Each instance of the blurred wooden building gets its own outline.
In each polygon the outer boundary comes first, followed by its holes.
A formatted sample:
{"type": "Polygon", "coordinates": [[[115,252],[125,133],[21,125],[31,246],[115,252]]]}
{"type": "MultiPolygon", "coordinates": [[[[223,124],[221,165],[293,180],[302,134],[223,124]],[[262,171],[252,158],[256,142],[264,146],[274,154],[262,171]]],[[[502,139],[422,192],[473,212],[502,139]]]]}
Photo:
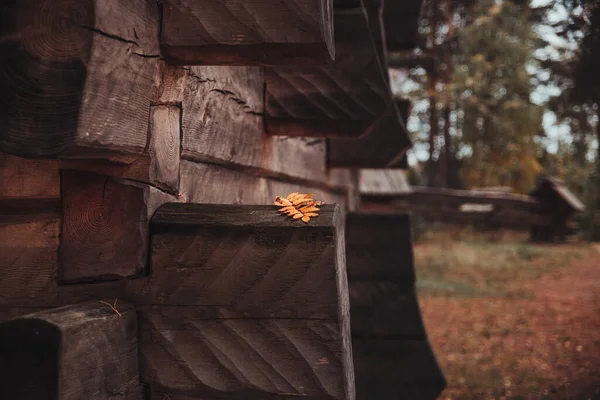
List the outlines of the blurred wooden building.
{"type": "Polygon", "coordinates": [[[427,340],[416,297],[410,214],[399,212],[376,212],[361,208],[360,187],[377,185],[385,190],[401,190],[405,153],[411,144],[402,118],[404,103],[393,100],[387,69],[387,50],[414,48],[422,0],[44,0],[9,0],[1,3],[0,48],[0,326],[0,398],[78,400],[131,399],[171,400],[246,399],[435,399],[446,383],[427,340]],[[291,192],[310,193],[325,204],[307,223],[280,215],[272,201],[291,192]]]}

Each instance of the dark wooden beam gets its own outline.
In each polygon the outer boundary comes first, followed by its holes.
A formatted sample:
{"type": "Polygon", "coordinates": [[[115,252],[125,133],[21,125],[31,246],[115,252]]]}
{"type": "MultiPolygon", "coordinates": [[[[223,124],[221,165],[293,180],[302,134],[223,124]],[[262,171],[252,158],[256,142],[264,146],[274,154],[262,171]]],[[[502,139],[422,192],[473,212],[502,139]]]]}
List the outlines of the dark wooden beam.
{"type": "Polygon", "coordinates": [[[275,206],[252,206],[181,204],[168,204],[158,209],[152,220],[152,260],[151,277],[128,281],[127,298],[137,303],[151,306],[142,309],[142,378],[153,390],[227,399],[265,398],[289,395],[339,399],[353,399],[353,375],[351,363],[349,309],[344,253],[343,214],[338,206],[326,204],[308,224],[282,216],[275,206]]]}
{"type": "Polygon", "coordinates": [[[413,50],[417,45],[418,31],[423,3],[423,0],[384,0],[383,17],[386,28],[385,31],[387,49],[391,51],[404,51],[413,50]]]}
{"type": "Polygon", "coordinates": [[[355,366],[357,397],[367,399],[435,399],[445,386],[445,381],[427,340],[414,287],[414,268],[410,218],[408,214],[387,214],[349,213],[347,221],[347,255],[352,327],[353,358],[355,366]]]}
{"type": "MultiPolygon", "coordinates": [[[[328,167],[383,168],[403,167],[406,152],[411,145],[407,130],[401,116],[399,108],[395,101],[390,101],[385,111],[380,116],[365,132],[361,137],[352,139],[346,138],[331,138],[328,142],[328,167]]],[[[385,46],[385,38],[384,25],[382,19],[382,11],[380,7],[367,7],[366,11],[371,36],[376,50],[379,67],[385,80],[386,88],[389,93],[389,77],[387,67],[387,52],[385,46]]]]}
{"type": "Polygon", "coordinates": [[[412,235],[409,215],[400,213],[392,214],[382,214],[350,213],[347,217],[346,233],[347,253],[347,267],[349,278],[353,280],[391,279],[401,283],[412,283],[415,279],[412,243],[412,235]]]}
{"type": "Polygon", "coordinates": [[[322,65],[330,63],[334,57],[332,0],[295,0],[283,1],[257,0],[233,0],[225,2],[220,0],[166,0],[163,5],[161,40],[161,52],[170,63],[182,65],[322,65]]]}
{"type": "Polygon", "coordinates": [[[314,68],[269,68],[265,69],[266,93],[266,130],[271,135],[325,137],[360,137],[386,109],[391,100],[391,96],[387,82],[379,63],[376,49],[373,43],[365,10],[359,7],[347,9],[335,9],[335,20],[336,60],[330,67],[314,68]]]}
{"type": "Polygon", "coordinates": [[[128,400],[138,400],[141,396],[138,367],[137,320],[134,309],[126,304],[118,304],[118,314],[107,306],[94,302],[70,306],[24,315],[0,324],[0,397],[4,399],[72,400],[79,399],[108,400],[118,398],[128,400]]]}
{"type": "Polygon", "coordinates": [[[146,185],[86,172],[64,170],[61,175],[62,197],[62,224],[59,257],[60,268],[59,279],[64,282],[111,280],[141,276],[146,270],[149,241],[149,220],[154,210],[162,203],[175,200],[175,198],[146,185]]]}
{"type": "Polygon", "coordinates": [[[0,150],[17,155],[36,157],[93,158],[130,164],[146,148],[151,98],[154,92],[158,59],[158,8],[155,1],[147,0],[117,1],[109,6],[99,0],[80,1],[76,0],[9,0],[1,3],[1,13],[4,17],[0,32],[0,51],[3,55],[0,61],[0,150]]]}

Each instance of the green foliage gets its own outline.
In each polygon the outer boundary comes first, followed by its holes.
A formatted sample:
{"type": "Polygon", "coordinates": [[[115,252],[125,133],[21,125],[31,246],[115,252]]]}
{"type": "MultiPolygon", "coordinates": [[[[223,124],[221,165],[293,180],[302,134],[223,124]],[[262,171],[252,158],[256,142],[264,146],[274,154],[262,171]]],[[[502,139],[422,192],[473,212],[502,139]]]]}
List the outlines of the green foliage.
{"type": "Polygon", "coordinates": [[[531,25],[524,7],[515,5],[510,1],[479,0],[471,11],[472,21],[458,32],[460,55],[456,59],[450,87],[452,97],[461,109],[459,122],[458,155],[464,157],[462,176],[466,186],[510,186],[522,193],[530,191],[542,169],[536,157],[537,151],[536,136],[540,129],[543,111],[541,107],[532,103],[530,77],[528,70],[535,62],[533,57],[538,39],[531,25]]]}

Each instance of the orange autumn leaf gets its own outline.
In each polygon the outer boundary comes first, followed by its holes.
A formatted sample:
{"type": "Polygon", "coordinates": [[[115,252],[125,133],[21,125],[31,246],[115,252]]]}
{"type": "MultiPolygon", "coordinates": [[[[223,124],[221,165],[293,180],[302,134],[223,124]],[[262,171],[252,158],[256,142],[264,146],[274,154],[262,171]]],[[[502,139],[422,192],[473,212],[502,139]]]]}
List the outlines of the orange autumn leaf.
{"type": "Polygon", "coordinates": [[[285,198],[277,196],[274,203],[277,206],[281,207],[278,211],[281,213],[291,217],[294,219],[301,219],[303,222],[308,223],[311,217],[317,217],[320,210],[317,206],[323,203],[313,199],[314,194],[302,194],[298,192],[295,192],[290,194],[285,198]]]}

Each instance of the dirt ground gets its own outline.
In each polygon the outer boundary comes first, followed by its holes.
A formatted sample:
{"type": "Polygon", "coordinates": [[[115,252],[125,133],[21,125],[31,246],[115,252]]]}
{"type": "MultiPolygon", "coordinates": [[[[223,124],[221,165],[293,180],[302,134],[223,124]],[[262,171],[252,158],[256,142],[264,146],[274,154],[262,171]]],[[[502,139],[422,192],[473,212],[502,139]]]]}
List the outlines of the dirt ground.
{"type": "Polygon", "coordinates": [[[415,254],[421,307],[429,338],[449,385],[439,399],[600,399],[600,246],[587,244],[569,244],[557,246],[537,246],[520,243],[487,243],[454,238],[450,240],[433,240],[415,245],[415,254]]]}

